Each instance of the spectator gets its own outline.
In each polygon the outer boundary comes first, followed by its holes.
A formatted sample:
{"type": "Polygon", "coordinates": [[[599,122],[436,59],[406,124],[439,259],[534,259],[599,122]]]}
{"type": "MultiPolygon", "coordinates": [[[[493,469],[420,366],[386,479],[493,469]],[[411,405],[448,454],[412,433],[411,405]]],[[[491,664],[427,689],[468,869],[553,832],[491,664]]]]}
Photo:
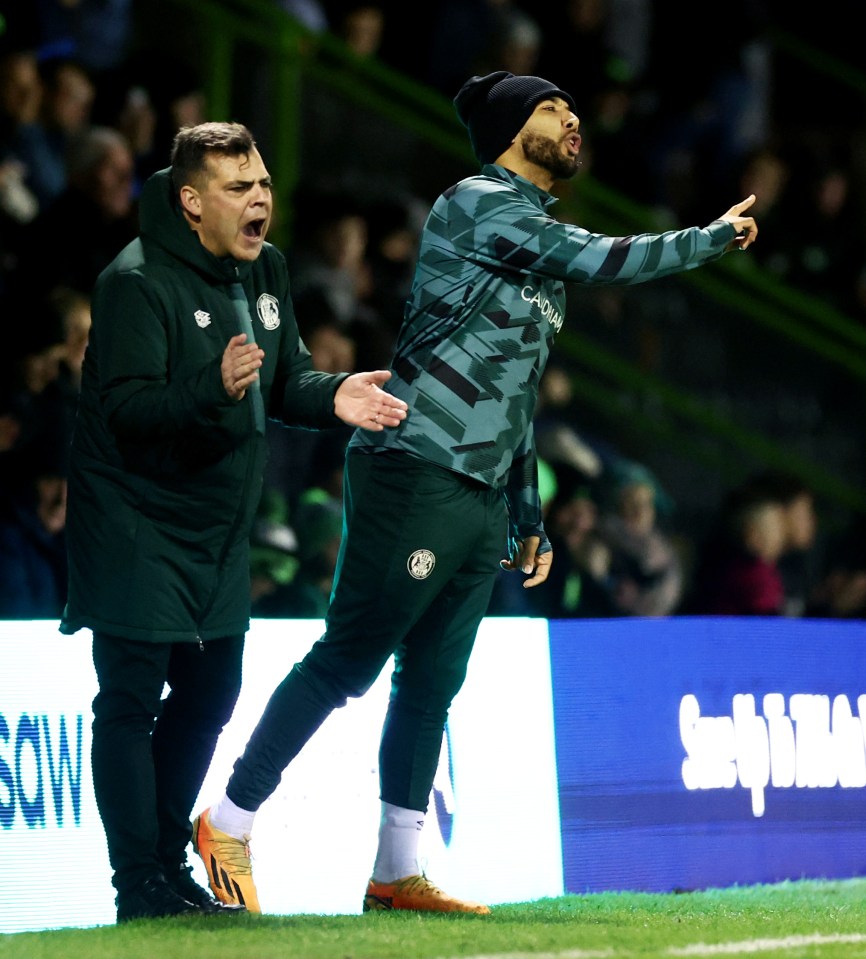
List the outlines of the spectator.
{"type": "Polygon", "coordinates": [[[12,318],[6,338],[8,370],[7,374],[20,431],[15,449],[23,454],[22,462],[37,463],[40,448],[59,449],[68,443],[70,426],[69,409],[60,381],[61,365],[66,351],[64,330],[58,313],[47,299],[34,301],[35,311],[27,298],[16,296],[7,298],[6,309],[12,318]],[[33,315],[28,322],[23,319],[32,309],[33,315]]]}
{"type": "Polygon", "coordinates": [[[409,294],[417,256],[421,222],[421,211],[418,206],[419,201],[413,197],[391,196],[370,201],[365,208],[368,231],[368,240],[366,253],[370,279],[369,293],[366,300],[379,317],[388,346],[389,358],[403,319],[405,304],[409,294]]]}
{"type": "Polygon", "coordinates": [[[25,167],[19,160],[10,157],[4,158],[0,155],[0,297],[7,295],[10,291],[20,268],[22,227],[33,220],[39,213],[38,201],[25,182],[25,167]]]}
{"type": "Polygon", "coordinates": [[[478,73],[484,74],[496,70],[505,70],[516,75],[536,75],[543,44],[542,29],[532,15],[509,2],[496,4],[493,22],[486,49],[482,53],[475,67],[478,73]]]}
{"type": "Polygon", "coordinates": [[[845,619],[866,619],[866,521],[861,517],[855,520],[829,552],[830,558],[826,571],[817,586],[806,607],[804,615],[810,618],[845,619]]]}
{"type": "Polygon", "coordinates": [[[602,457],[592,444],[582,437],[572,423],[569,411],[573,396],[571,378],[565,369],[551,363],[546,369],[540,384],[534,427],[538,454],[557,470],[564,469],[575,472],[588,481],[596,480],[601,476],[604,466],[602,457]]]}
{"type": "Polygon", "coordinates": [[[609,581],[611,562],[611,550],[599,534],[598,525],[599,508],[589,486],[581,484],[576,486],[565,486],[550,505],[545,520],[556,559],[543,592],[536,590],[529,592],[534,614],[552,618],[604,618],[618,615],[618,610],[612,599],[609,581]]]}
{"type": "Polygon", "coordinates": [[[76,291],[59,287],[50,292],[45,301],[45,314],[54,329],[59,331],[60,347],[53,358],[57,361],[57,371],[53,386],[57,394],[57,402],[62,419],[60,430],[67,443],[71,443],[81,385],[83,364],[91,325],[90,298],[76,291]]]}
{"type": "Polygon", "coordinates": [[[785,521],[783,508],[774,498],[760,491],[753,491],[746,484],[732,492],[722,505],[717,529],[700,551],[691,598],[684,612],[695,615],[778,616],[784,612],[784,584],[777,564],[785,548],[785,521]]]}
{"type": "Polygon", "coordinates": [[[333,25],[333,32],[344,41],[351,52],[359,58],[376,57],[383,42],[386,20],[385,3],[372,0],[340,0],[335,6],[329,18],[333,25]]]}
{"type": "Polygon", "coordinates": [[[97,75],[106,74],[123,63],[129,52],[132,37],[134,0],[36,0],[39,13],[40,35],[40,51],[43,56],[72,56],[97,75]]]}
{"type": "Polygon", "coordinates": [[[60,376],[69,392],[77,394],[80,389],[83,365],[91,324],[90,299],[74,290],[58,287],[49,294],[49,302],[56,310],[60,318],[64,340],[64,349],[61,362],[60,376]]]}
{"type": "Polygon", "coordinates": [[[133,57],[117,75],[116,82],[101,88],[95,111],[99,123],[116,128],[126,136],[135,160],[135,196],[149,176],[165,166],[165,158],[169,153],[174,136],[181,127],[198,125],[207,119],[207,102],[198,70],[190,62],[149,50],[146,55],[133,57]]]}
{"type": "Polygon", "coordinates": [[[43,441],[20,457],[14,475],[5,477],[5,493],[0,498],[0,619],[59,619],[66,599],[66,548],[65,544],[67,451],[65,443],[43,441]]]}
{"type": "Polygon", "coordinates": [[[624,461],[615,465],[609,480],[612,506],[604,511],[599,522],[599,534],[609,551],[608,587],[616,614],[624,616],[664,616],[672,614],[681,603],[683,596],[683,572],[680,557],[670,537],[659,526],[659,513],[670,511],[670,503],[654,477],[642,464],[624,461]]]}
{"type": "Polygon", "coordinates": [[[318,191],[306,189],[295,197],[295,216],[298,226],[290,255],[290,268],[295,302],[300,301],[313,290],[324,296],[333,314],[345,330],[356,320],[369,284],[365,258],[368,239],[368,227],[360,204],[347,194],[340,191],[318,191]]]}
{"type": "Polygon", "coordinates": [[[747,484],[755,491],[755,495],[765,495],[779,504],[783,510],[784,538],[783,550],[778,559],[777,564],[784,586],[784,601],[783,614],[792,617],[802,616],[816,582],[816,572],[819,561],[817,545],[818,527],[814,495],[807,483],[795,475],[783,470],[769,469],[751,477],[747,484]]]}
{"type": "Polygon", "coordinates": [[[72,142],[89,128],[96,87],[86,69],[74,59],[56,58],[40,63],[39,69],[43,87],[41,121],[46,134],[47,148],[39,173],[41,183],[38,193],[41,207],[45,208],[66,189],[68,155],[72,142]]]}
{"type": "Polygon", "coordinates": [[[257,607],[257,615],[271,617],[306,618],[324,618],[328,608],[342,533],[342,510],[340,501],[319,489],[310,489],[304,494],[291,522],[297,538],[297,568],[291,579],[260,600],[257,607]]]}
{"type": "Polygon", "coordinates": [[[297,297],[296,316],[301,335],[311,355],[314,368],[324,372],[351,372],[357,369],[357,346],[354,339],[347,333],[345,325],[340,322],[323,288],[315,287],[307,290],[304,294],[297,297]]]}
{"type": "Polygon", "coordinates": [[[838,310],[852,316],[866,317],[866,303],[861,303],[859,289],[861,277],[866,271],[866,236],[862,223],[862,213],[854,195],[849,165],[843,158],[832,157],[811,163],[803,180],[794,180],[797,196],[803,198],[800,215],[792,216],[787,224],[786,241],[782,246],[788,251],[788,269],[783,278],[838,310]],[[802,213],[809,224],[808,229],[804,224],[802,213]]]}
{"type": "Polygon", "coordinates": [[[295,301],[301,311],[309,316],[323,299],[342,332],[353,340],[356,364],[368,368],[383,368],[389,363],[392,338],[370,300],[373,291],[371,267],[367,257],[369,229],[363,204],[342,190],[300,191],[296,198],[296,216],[303,229],[298,232],[289,258],[295,301]],[[313,308],[305,302],[313,296],[313,308]]]}
{"type": "MultiPolygon", "coordinates": [[[[63,175],[61,169],[58,173],[55,153],[50,144],[41,117],[43,98],[43,88],[35,52],[24,49],[12,49],[4,52],[0,59],[0,162],[17,161],[21,181],[35,201],[38,209],[43,209],[56,193],[58,177],[63,175]]],[[[24,215],[15,218],[27,223],[36,214],[24,215]]]]}
{"type": "Polygon", "coordinates": [[[67,189],[29,225],[27,238],[22,255],[24,282],[32,288],[48,289],[62,285],[89,296],[98,275],[124,246],[135,237],[136,223],[133,193],[133,156],[126,139],[116,129],[96,126],[90,129],[74,142],[69,154],[67,189]]]}

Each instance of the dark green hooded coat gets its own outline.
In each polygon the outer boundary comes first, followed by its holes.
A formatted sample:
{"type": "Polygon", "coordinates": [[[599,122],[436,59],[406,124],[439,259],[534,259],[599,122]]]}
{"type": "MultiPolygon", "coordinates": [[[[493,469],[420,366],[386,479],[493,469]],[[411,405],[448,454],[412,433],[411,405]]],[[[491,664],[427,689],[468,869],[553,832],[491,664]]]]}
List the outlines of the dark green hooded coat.
{"type": "Polygon", "coordinates": [[[179,211],[167,169],[148,179],[141,196],[141,233],[100,276],[93,292],[91,330],[72,449],[67,521],[70,572],[68,602],[59,628],[66,634],[85,627],[130,639],[163,642],[204,640],[241,634],[249,628],[249,534],[260,496],[266,455],[265,418],[313,430],[341,425],[333,413],[333,395],[345,376],[312,371],[309,353],[300,339],[290,298],[286,263],[280,252],[267,243],[255,263],[216,258],[206,250],[179,211]],[[220,365],[227,342],[251,323],[253,338],[265,352],[258,388],[250,389],[241,401],[233,401],[223,388],[220,365]]]}

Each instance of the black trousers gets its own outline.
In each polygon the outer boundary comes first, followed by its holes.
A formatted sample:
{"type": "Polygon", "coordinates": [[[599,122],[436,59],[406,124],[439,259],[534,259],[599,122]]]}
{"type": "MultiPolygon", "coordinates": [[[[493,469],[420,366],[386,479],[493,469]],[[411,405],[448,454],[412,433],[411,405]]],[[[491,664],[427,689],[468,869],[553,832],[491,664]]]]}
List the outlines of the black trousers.
{"type": "Polygon", "coordinates": [[[480,621],[487,609],[501,557],[505,555],[506,513],[501,493],[453,472],[400,453],[348,453],[344,487],[345,524],[326,631],[275,690],[228,783],[227,794],[240,807],[255,811],[275,790],[286,767],[334,708],[345,705],[348,697],[360,697],[369,689],[393,653],[395,658],[390,697],[380,745],[380,796],[384,801],[406,808],[426,810],[439,758],[443,733],[452,699],[461,688],[480,621]]]}
{"type": "Polygon", "coordinates": [[[93,633],[93,658],[100,689],[93,702],[92,768],[96,801],[105,830],[115,889],[122,895],[150,876],[175,872],[186,860],[186,848],[191,836],[190,815],[211,761],[219,735],[232,714],[240,690],[244,636],[203,643],[146,643],[93,633]],[[162,699],[166,682],[171,691],[162,699]]]}

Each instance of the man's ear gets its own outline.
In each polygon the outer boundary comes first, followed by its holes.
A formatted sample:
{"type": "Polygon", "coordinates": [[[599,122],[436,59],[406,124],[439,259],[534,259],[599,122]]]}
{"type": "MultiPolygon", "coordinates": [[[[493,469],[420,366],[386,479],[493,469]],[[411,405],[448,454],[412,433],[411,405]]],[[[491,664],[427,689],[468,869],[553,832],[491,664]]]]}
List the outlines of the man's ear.
{"type": "Polygon", "coordinates": [[[198,191],[193,187],[189,185],[184,185],[180,190],[179,196],[182,209],[189,216],[196,221],[200,218],[201,212],[201,200],[198,191]]]}

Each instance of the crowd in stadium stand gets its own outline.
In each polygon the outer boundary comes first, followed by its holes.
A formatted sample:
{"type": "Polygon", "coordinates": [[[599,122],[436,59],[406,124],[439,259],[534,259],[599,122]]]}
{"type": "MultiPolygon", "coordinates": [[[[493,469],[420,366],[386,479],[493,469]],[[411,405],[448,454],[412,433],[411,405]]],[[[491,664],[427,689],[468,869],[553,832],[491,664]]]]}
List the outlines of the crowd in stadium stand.
{"type": "MultiPolygon", "coordinates": [[[[759,196],[753,211],[762,233],[752,255],[778,278],[861,321],[866,319],[866,207],[861,157],[864,138],[845,95],[805,89],[802,79],[776,56],[770,33],[775,4],[741,0],[715,10],[675,0],[568,0],[561,8],[506,0],[442,0],[419,38],[404,4],[326,0],[273,0],[311,30],[331,30],[359,55],[377,58],[450,98],[466,77],[496,69],[548,77],[576,93],[585,130],[584,163],[601,181],[647,207],[672,226],[710,221],[720,196],[759,196]],[[669,52],[661,37],[694,36],[669,52]]],[[[0,8],[0,315],[4,345],[0,383],[0,618],[57,618],[65,600],[65,468],[89,320],[89,298],[96,276],[137,232],[137,196],[146,177],[167,164],[172,137],[179,127],[210,119],[201,77],[191,66],[135,42],[136,0],[43,0],[0,8]]],[[[729,492],[700,543],[678,528],[668,495],[648,467],[582,431],[569,410],[569,375],[554,362],[546,374],[537,425],[546,521],[557,559],[548,585],[527,592],[505,573],[491,605],[491,614],[590,617],[695,614],[861,617],[866,613],[866,549],[859,520],[828,541],[811,490],[791,474],[757,473],[729,492]]],[[[288,254],[298,324],[319,370],[354,370],[387,367],[411,279],[423,203],[302,185],[293,198],[296,228],[288,254]]],[[[322,616],[327,606],[340,532],[341,465],[347,431],[312,433],[273,428],[266,490],[253,538],[253,616],[322,616]]]]}

